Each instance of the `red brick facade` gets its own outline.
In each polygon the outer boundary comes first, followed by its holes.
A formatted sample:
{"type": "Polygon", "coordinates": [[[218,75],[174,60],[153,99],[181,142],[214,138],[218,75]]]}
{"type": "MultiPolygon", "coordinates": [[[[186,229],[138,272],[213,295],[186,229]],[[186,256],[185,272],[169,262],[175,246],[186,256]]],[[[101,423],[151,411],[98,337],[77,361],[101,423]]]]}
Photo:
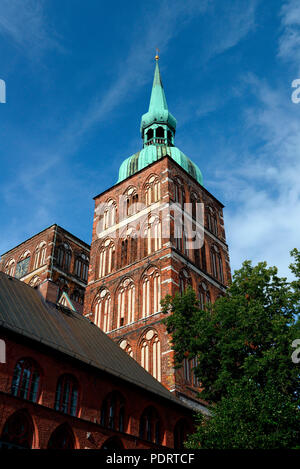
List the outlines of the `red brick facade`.
{"type": "Polygon", "coordinates": [[[61,430],[64,435],[69,435],[71,448],[78,449],[99,449],[105,446],[114,448],[135,449],[153,449],[162,446],[173,448],[176,442],[177,428],[182,425],[185,431],[190,431],[192,427],[192,416],[189,410],[166,400],[150,392],[141,392],[141,389],[107,373],[96,370],[76,360],[68,359],[59,353],[8,332],[0,331],[0,338],[5,340],[8,360],[5,364],[0,364],[0,447],[5,447],[3,440],[11,444],[22,445],[42,449],[47,449],[55,431],[61,430]],[[21,397],[12,395],[12,379],[16,365],[24,358],[29,359],[35,363],[40,373],[39,389],[36,402],[31,402],[21,397]],[[76,417],[55,409],[55,403],[58,380],[64,374],[71,375],[79,383],[78,402],[76,417]],[[140,424],[143,413],[146,409],[153,409],[155,415],[159,416],[159,442],[155,444],[154,427],[152,431],[152,442],[140,437],[140,424]],[[27,436],[21,444],[19,436],[7,435],[5,431],[10,422],[16,419],[19,414],[29,427],[27,436]],[[113,430],[107,423],[101,421],[101,409],[106,399],[112,395],[116,396],[116,408],[114,412],[113,430]],[[121,400],[124,406],[123,429],[119,430],[119,417],[121,400]]]}
{"type": "Polygon", "coordinates": [[[57,225],[52,225],[9,251],[1,256],[0,271],[16,277],[33,287],[38,287],[45,298],[49,301],[56,303],[60,298],[63,292],[67,293],[71,300],[73,305],[77,311],[82,312],[89,260],[89,254],[90,248],[87,244],[57,225]],[[23,272],[17,269],[22,264],[26,264],[23,268],[23,272]]]}
{"type": "Polygon", "coordinates": [[[218,296],[223,294],[230,278],[230,266],[223,221],[223,205],[169,157],[164,157],[96,197],[88,284],[85,295],[84,314],[102,328],[134,358],[167,387],[170,391],[197,399],[199,384],[191,372],[192,364],[185,362],[185,370],[175,371],[173,365],[173,354],[166,328],[161,322],[163,315],[157,305],[157,297],[163,298],[168,294],[173,294],[191,284],[195,291],[202,294],[202,301],[214,301],[218,296]],[[176,201],[180,203],[199,202],[204,204],[204,248],[185,251],[182,240],[177,245],[174,236],[174,214],[159,210],[165,204],[171,204],[176,201]],[[158,242],[142,237],[141,233],[151,224],[151,218],[157,218],[161,230],[170,222],[170,235],[158,242]],[[109,221],[109,215],[103,213],[102,204],[108,208],[108,213],[113,208],[114,213],[109,221]],[[149,304],[145,305],[146,288],[149,288],[149,304]],[[154,190],[154,184],[158,184],[155,189],[150,200],[149,191],[154,190]],[[119,199],[125,195],[126,199],[119,199]]]}

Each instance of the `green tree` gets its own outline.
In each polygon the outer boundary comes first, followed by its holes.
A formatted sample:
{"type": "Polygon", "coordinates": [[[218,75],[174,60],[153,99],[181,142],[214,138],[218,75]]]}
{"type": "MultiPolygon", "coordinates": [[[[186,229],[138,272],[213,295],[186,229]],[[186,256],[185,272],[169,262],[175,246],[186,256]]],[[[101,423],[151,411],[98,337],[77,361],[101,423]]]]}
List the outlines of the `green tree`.
{"type": "Polygon", "coordinates": [[[244,262],[240,270],[235,271],[232,281],[224,297],[218,298],[215,303],[201,311],[194,290],[188,289],[183,295],[167,296],[162,302],[163,310],[167,315],[165,322],[172,338],[176,366],[181,366],[185,357],[192,358],[197,357],[197,366],[194,370],[202,384],[201,398],[205,399],[210,404],[211,416],[208,420],[201,414],[197,416],[196,432],[189,437],[187,444],[189,448],[288,448],[300,446],[300,425],[299,412],[300,398],[299,365],[293,363],[291,356],[293,352],[292,343],[294,339],[300,338],[297,317],[299,313],[300,283],[300,252],[296,250],[292,252],[295,262],[290,267],[296,278],[294,282],[287,282],[287,279],[278,277],[276,267],[268,267],[264,261],[253,267],[250,261],[244,262]]]}

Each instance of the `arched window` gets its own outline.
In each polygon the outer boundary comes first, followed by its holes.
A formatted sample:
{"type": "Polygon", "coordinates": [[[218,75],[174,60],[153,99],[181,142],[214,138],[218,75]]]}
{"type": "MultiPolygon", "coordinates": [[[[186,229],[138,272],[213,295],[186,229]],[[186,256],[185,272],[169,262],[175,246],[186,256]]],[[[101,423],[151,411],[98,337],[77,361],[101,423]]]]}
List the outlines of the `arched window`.
{"type": "Polygon", "coordinates": [[[26,250],[19,259],[18,264],[17,262],[15,273],[15,277],[19,279],[26,275],[27,274],[29,270],[30,258],[30,251],[26,250]]]}
{"type": "Polygon", "coordinates": [[[56,392],[55,401],[55,409],[70,415],[76,416],[77,412],[78,402],[78,384],[76,379],[71,375],[65,374],[60,377],[58,381],[56,392]]]}
{"type": "Polygon", "coordinates": [[[160,200],[161,196],[161,187],[159,178],[155,175],[151,175],[148,179],[144,187],[145,191],[146,206],[156,202],[160,200]]]}
{"type": "Polygon", "coordinates": [[[157,127],[156,130],[156,137],[159,138],[164,138],[164,132],[165,134],[164,128],[160,126],[161,127],[157,127]]]}
{"type": "Polygon", "coordinates": [[[129,217],[130,216],[138,212],[139,206],[138,201],[139,203],[139,199],[137,191],[138,190],[134,187],[129,187],[125,192],[123,196],[123,218],[129,217]]]}
{"type": "Polygon", "coordinates": [[[71,429],[68,425],[64,424],[56,428],[52,434],[49,440],[47,449],[75,449],[75,440],[74,435],[71,429]]]}
{"type": "Polygon", "coordinates": [[[153,137],[154,133],[152,128],[151,128],[147,131],[146,136],[147,134],[147,144],[150,145],[148,144],[153,143],[153,137]]]}
{"type": "Polygon", "coordinates": [[[121,284],[118,290],[117,299],[118,305],[118,309],[117,328],[121,327],[132,322],[134,322],[135,318],[135,285],[131,279],[127,278],[121,284]]]}
{"type": "Polygon", "coordinates": [[[211,207],[208,207],[207,212],[207,227],[209,230],[210,231],[217,236],[218,234],[218,229],[217,218],[215,210],[211,207]]]}
{"type": "Polygon", "coordinates": [[[142,299],[143,303],[142,308],[142,316],[143,318],[156,313],[161,310],[160,300],[161,302],[161,283],[160,274],[158,270],[154,267],[150,267],[145,273],[142,279],[142,299]]]}
{"type": "Polygon", "coordinates": [[[125,402],[123,396],[119,392],[115,391],[107,396],[104,400],[101,409],[100,421],[101,425],[107,428],[124,432],[125,430],[125,402]]]}
{"type": "Polygon", "coordinates": [[[33,426],[32,421],[30,417],[26,411],[21,410],[16,412],[11,416],[8,419],[4,425],[2,433],[0,439],[0,449],[31,449],[33,444],[33,426]]]}
{"type": "Polygon", "coordinates": [[[141,345],[141,366],[147,371],[149,371],[149,344],[147,340],[143,340],[142,344],[141,345]]]}
{"type": "Polygon", "coordinates": [[[161,222],[160,217],[155,215],[151,215],[148,220],[147,226],[145,227],[144,234],[144,257],[145,257],[158,250],[162,248],[162,237],[161,222]]]}
{"type": "Polygon", "coordinates": [[[210,301],[210,294],[209,290],[207,286],[204,282],[201,282],[198,289],[199,302],[201,310],[205,309],[205,307],[210,301]]]}
{"type": "Polygon", "coordinates": [[[150,329],[145,333],[144,333],[140,342],[140,352],[141,366],[144,368],[155,378],[159,381],[161,381],[161,344],[157,333],[154,329],[150,329]]]}
{"type": "Polygon", "coordinates": [[[122,348],[129,356],[133,357],[133,351],[131,346],[126,339],[122,339],[119,344],[120,348],[122,348]]]}
{"type": "Polygon", "coordinates": [[[41,266],[45,264],[46,260],[46,248],[47,250],[46,242],[42,242],[36,247],[35,251],[34,264],[33,270],[34,268],[34,270],[41,266]]]}
{"type": "Polygon", "coordinates": [[[115,268],[115,246],[114,242],[110,239],[107,239],[107,240],[103,242],[101,248],[100,247],[99,261],[98,278],[101,278],[111,273],[115,268]]]}
{"type": "Polygon", "coordinates": [[[211,250],[211,271],[212,275],[216,278],[222,283],[224,283],[224,279],[223,268],[222,259],[220,251],[218,247],[214,245],[211,250]]]}
{"type": "Polygon", "coordinates": [[[11,392],[12,395],[34,402],[37,402],[39,396],[40,384],[40,373],[38,367],[33,360],[25,358],[18,361],[15,367],[12,381],[11,392]]]}
{"type": "Polygon", "coordinates": [[[6,274],[11,276],[13,277],[15,269],[15,260],[13,260],[15,259],[11,260],[6,264],[5,271],[6,274]]]}
{"type": "Polygon", "coordinates": [[[71,262],[72,252],[70,246],[66,243],[62,243],[64,244],[59,245],[57,249],[56,258],[56,262],[58,266],[67,271],[69,271],[71,262]]]}
{"type": "Polygon", "coordinates": [[[189,428],[187,423],[184,419],[180,419],[176,424],[174,428],[174,449],[179,450],[184,450],[184,442],[185,442],[187,438],[188,428],[189,428]]]}
{"type": "Polygon", "coordinates": [[[152,442],[156,444],[161,444],[162,438],[162,431],[158,413],[153,407],[149,407],[145,409],[140,419],[139,431],[139,435],[141,439],[146,440],[152,442]]]}
{"type": "Polygon", "coordinates": [[[175,178],[174,181],[174,197],[175,203],[177,203],[183,208],[184,208],[185,200],[185,193],[183,184],[179,178],[175,178]]]}
{"type": "Polygon", "coordinates": [[[103,289],[96,298],[95,303],[95,324],[105,332],[109,332],[110,328],[111,318],[111,297],[109,292],[107,289],[103,289]]]}
{"type": "Polygon", "coordinates": [[[192,286],[192,282],[188,271],[186,269],[182,269],[179,274],[179,284],[180,294],[182,295],[184,292],[188,287],[188,286],[192,286]]]}
{"type": "Polygon", "coordinates": [[[117,220],[117,206],[116,202],[112,199],[111,199],[106,202],[104,210],[102,217],[102,229],[103,231],[115,225],[117,220]]]}
{"type": "Polygon", "coordinates": [[[169,129],[167,132],[168,145],[173,145],[173,136],[171,131],[169,129]]]}
{"type": "Polygon", "coordinates": [[[81,278],[84,282],[87,282],[88,278],[89,258],[83,253],[82,253],[75,259],[74,273],[77,277],[81,278]]]}
{"type": "Polygon", "coordinates": [[[130,226],[130,227],[122,232],[121,237],[122,241],[121,242],[121,255],[119,260],[119,264],[120,268],[125,266],[134,262],[139,258],[138,245],[138,236],[136,231],[134,227],[130,226]]]}

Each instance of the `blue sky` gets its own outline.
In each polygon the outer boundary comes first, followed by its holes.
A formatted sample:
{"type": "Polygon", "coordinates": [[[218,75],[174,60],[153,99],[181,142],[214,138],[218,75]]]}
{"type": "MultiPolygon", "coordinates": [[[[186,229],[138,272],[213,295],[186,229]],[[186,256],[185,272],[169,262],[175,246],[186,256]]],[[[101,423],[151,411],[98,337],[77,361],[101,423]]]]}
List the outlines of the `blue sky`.
{"type": "Polygon", "coordinates": [[[177,119],[176,145],[199,166],[203,174],[205,187],[225,204],[225,222],[233,269],[238,268],[244,259],[265,260],[272,265],[278,265],[281,276],[288,274],[289,250],[300,245],[300,106],[291,101],[292,81],[300,77],[300,0],[266,2],[257,0],[170,0],[154,1],[50,0],[0,0],[0,79],[6,80],[7,102],[0,105],[0,155],[1,159],[0,190],[0,252],[4,252],[52,223],[57,223],[87,242],[91,241],[93,210],[93,197],[117,182],[119,164],[127,157],[141,148],[139,129],[141,115],[147,111],[153,77],[155,47],[160,49],[160,66],[169,109],[177,119]]]}

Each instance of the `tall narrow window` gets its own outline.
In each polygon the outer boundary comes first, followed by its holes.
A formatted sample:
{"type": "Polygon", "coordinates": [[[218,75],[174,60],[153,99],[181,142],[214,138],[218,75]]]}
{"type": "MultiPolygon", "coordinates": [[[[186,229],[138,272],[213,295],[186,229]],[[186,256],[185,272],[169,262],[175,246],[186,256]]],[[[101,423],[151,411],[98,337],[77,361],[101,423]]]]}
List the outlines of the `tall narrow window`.
{"type": "Polygon", "coordinates": [[[32,360],[28,359],[21,359],[16,365],[14,371],[12,382],[11,390],[11,394],[33,402],[37,402],[38,398],[39,389],[40,381],[40,374],[37,366],[32,360]]]}
{"type": "Polygon", "coordinates": [[[210,301],[210,294],[209,290],[207,286],[204,282],[201,282],[198,289],[198,293],[200,308],[203,310],[210,301]]]}
{"type": "Polygon", "coordinates": [[[186,269],[182,269],[179,274],[179,286],[180,294],[182,295],[187,288],[192,285],[191,279],[189,274],[187,270],[186,269]]]}
{"type": "Polygon", "coordinates": [[[140,419],[139,434],[140,438],[154,443],[156,444],[160,444],[162,439],[162,431],[159,416],[157,411],[152,407],[148,407],[143,413],[140,419]]]}
{"type": "Polygon", "coordinates": [[[41,266],[45,264],[46,258],[46,244],[47,243],[43,242],[36,248],[35,253],[34,260],[34,264],[33,268],[34,270],[41,266]]]}
{"type": "Polygon", "coordinates": [[[138,205],[139,199],[138,194],[136,188],[130,186],[124,194],[125,198],[125,207],[124,215],[128,217],[133,215],[138,212],[138,205]]]}
{"type": "Polygon", "coordinates": [[[213,246],[211,250],[211,265],[212,275],[216,278],[222,283],[224,283],[223,267],[221,254],[219,249],[217,246],[213,246]]]}
{"type": "Polygon", "coordinates": [[[158,313],[161,309],[160,300],[161,302],[161,279],[158,270],[151,266],[146,272],[143,278],[142,283],[142,298],[143,302],[142,305],[142,317],[146,317],[152,314],[158,313]]]}
{"type": "Polygon", "coordinates": [[[104,241],[100,249],[99,262],[99,278],[101,278],[111,273],[115,268],[115,246],[113,242],[109,239],[106,239],[108,240],[104,241]]]}
{"type": "Polygon", "coordinates": [[[102,426],[115,430],[123,432],[125,431],[125,416],[125,402],[122,395],[116,391],[112,391],[104,400],[101,409],[101,413],[100,422],[102,426]]]}
{"type": "Polygon", "coordinates": [[[145,371],[149,371],[149,345],[147,341],[146,340],[142,343],[141,350],[141,366],[147,370],[145,371]]]}
{"type": "Polygon", "coordinates": [[[190,370],[190,360],[186,358],[184,358],[183,363],[184,373],[184,377],[185,381],[190,382],[191,375],[190,370]]]}
{"type": "Polygon", "coordinates": [[[159,216],[152,215],[149,219],[144,231],[144,257],[145,257],[158,250],[162,248],[162,238],[161,221],[159,216]]]}
{"type": "Polygon", "coordinates": [[[217,236],[218,234],[218,226],[217,219],[215,211],[212,207],[208,207],[207,214],[207,226],[209,230],[210,231],[217,236]]]}
{"type": "Polygon", "coordinates": [[[142,337],[140,344],[140,348],[141,366],[144,368],[155,378],[159,381],[161,381],[161,344],[158,336],[155,330],[149,329],[142,337]]]}
{"type": "Polygon", "coordinates": [[[159,178],[156,175],[152,175],[147,181],[144,187],[145,189],[145,193],[146,205],[149,205],[156,202],[160,200],[161,196],[161,187],[159,178]]]}
{"type": "Polygon", "coordinates": [[[154,337],[152,346],[153,350],[152,360],[153,366],[153,377],[157,379],[159,381],[161,381],[161,357],[160,342],[157,335],[154,337]]]}
{"type": "Polygon", "coordinates": [[[81,253],[76,259],[75,261],[74,272],[76,276],[80,278],[86,282],[88,277],[88,272],[89,260],[87,256],[83,253],[81,253]]]}
{"type": "Polygon", "coordinates": [[[102,231],[103,231],[115,225],[116,222],[117,206],[116,202],[114,200],[110,199],[110,200],[106,202],[104,209],[104,210],[101,216],[102,218],[102,231]]]}
{"type": "Polygon", "coordinates": [[[121,327],[127,324],[132,323],[135,319],[135,288],[134,284],[131,279],[125,279],[121,284],[118,291],[118,312],[117,327],[121,327]]]}
{"type": "Polygon", "coordinates": [[[95,303],[95,324],[105,332],[109,332],[110,328],[111,316],[111,297],[107,289],[103,289],[97,297],[95,303]]]}
{"type": "Polygon", "coordinates": [[[78,398],[78,387],[77,380],[73,376],[69,375],[62,375],[58,381],[56,392],[55,401],[55,409],[62,412],[75,416],[77,414],[78,398]]]}
{"type": "Polygon", "coordinates": [[[56,262],[58,266],[62,268],[66,271],[69,271],[70,267],[72,254],[70,246],[66,243],[64,243],[57,248],[56,258],[56,262]]]}

